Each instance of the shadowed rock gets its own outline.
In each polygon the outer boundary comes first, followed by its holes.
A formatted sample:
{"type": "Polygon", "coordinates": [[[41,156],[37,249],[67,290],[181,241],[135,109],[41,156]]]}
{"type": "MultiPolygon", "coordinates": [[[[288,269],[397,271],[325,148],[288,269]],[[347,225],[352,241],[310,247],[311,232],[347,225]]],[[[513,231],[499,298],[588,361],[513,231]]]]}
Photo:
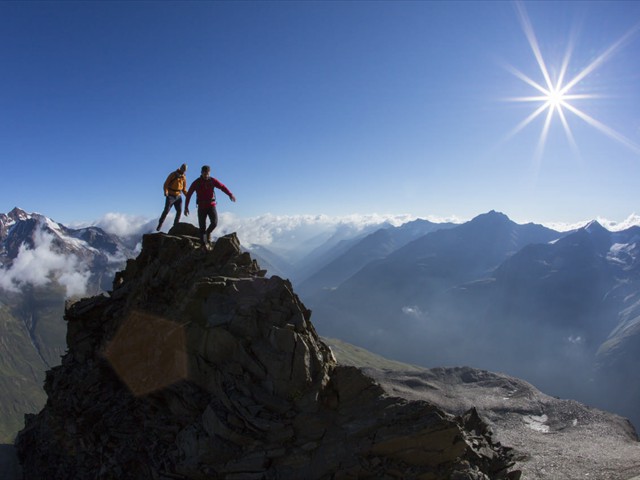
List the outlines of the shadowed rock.
{"type": "Polygon", "coordinates": [[[307,310],[293,291],[290,283],[278,277],[266,278],[257,263],[241,250],[235,233],[218,239],[211,249],[202,249],[191,232],[169,234],[144,235],[142,253],[117,274],[110,295],[81,300],[66,309],[68,352],[59,366],[46,373],[47,406],[37,415],[30,415],[16,443],[26,479],[72,479],[354,479],[358,478],[481,479],[519,478],[519,472],[508,472],[513,464],[510,450],[493,441],[490,430],[473,409],[454,417],[427,401],[413,401],[390,395],[358,368],[337,365],[330,348],[318,337],[307,310]]]}

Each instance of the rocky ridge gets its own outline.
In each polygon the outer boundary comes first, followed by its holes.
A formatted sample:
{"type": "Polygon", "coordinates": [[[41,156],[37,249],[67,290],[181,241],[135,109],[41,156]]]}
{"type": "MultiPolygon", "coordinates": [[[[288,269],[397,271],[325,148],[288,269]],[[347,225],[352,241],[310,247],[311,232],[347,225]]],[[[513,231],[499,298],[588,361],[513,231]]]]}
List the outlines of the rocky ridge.
{"type": "Polygon", "coordinates": [[[337,364],[329,347],[318,337],[307,310],[286,280],[266,275],[248,253],[242,253],[235,233],[221,238],[208,250],[201,249],[190,225],[182,224],[166,234],[144,235],[142,253],[117,274],[110,294],[84,299],[66,308],[68,350],[60,365],[48,371],[46,380],[47,404],[39,414],[27,416],[26,426],[15,442],[26,479],[287,479],[409,478],[430,479],[517,479],[510,449],[493,440],[491,431],[473,408],[454,417],[428,401],[407,399],[391,395],[360,369],[337,364]]]}

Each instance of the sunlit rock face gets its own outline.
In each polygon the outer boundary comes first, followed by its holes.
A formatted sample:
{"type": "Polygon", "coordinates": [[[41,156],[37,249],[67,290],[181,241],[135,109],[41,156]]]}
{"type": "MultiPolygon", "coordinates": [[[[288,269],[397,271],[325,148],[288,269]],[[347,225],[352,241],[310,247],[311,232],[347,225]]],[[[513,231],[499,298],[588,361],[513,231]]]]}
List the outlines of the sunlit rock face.
{"type": "Polygon", "coordinates": [[[268,276],[241,248],[235,234],[218,239],[210,249],[201,249],[194,231],[183,225],[168,234],[144,235],[142,253],[117,274],[111,294],[82,300],[66,308],[68,350],[60,366],[48,371],[46,382],[47,404],[39,414],[30,416],[16,443],[26,479],[299,479],[360,478],[483,479],[518,478],[519,472],[510,472],[510,450],[494,442],[484,422],[472,411],[455,418],[426,401],[408,401],[384,393],[382,388],[357,368],[338,366],[329,347],[317,336],[308,312],[287,280],[268,276]]]}

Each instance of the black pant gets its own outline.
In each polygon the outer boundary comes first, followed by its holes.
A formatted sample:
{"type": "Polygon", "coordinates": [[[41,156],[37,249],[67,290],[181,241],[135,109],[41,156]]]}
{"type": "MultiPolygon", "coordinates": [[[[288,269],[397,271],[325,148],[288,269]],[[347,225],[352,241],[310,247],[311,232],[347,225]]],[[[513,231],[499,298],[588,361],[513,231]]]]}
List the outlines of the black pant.
{"type": "Polygon", "coordinates": [[[174,227],[179,221],[181,216],[182,210],[182,195],[175,196],[167,195],[165,201],[165,206],[160,218],[158,227],[160,227],[164,221],[172,206],[176,209],[176,215],[174,221],[174,227]]]}
{"type": "Polygon", "coordinates": [[[198,208],[198,219],[201,239],[205,240],[204,239],[205,232],[208,235],[217,227],[218,219],[217,211],[215,206],[211,205],[203,208],[198,208]],[[210,226],[206,229],[206,220],[208,216],[210,222],[210,226]]]}

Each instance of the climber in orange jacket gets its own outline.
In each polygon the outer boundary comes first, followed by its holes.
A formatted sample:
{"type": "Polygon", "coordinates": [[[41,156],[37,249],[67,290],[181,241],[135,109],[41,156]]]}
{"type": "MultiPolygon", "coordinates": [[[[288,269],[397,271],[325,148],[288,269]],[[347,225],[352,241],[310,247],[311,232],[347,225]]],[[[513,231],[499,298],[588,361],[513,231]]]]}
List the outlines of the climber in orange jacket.
{"type": "Polygon", "coordinates": [[[218,180],[210,176],[210,167],[206,165],[201,168],[201,176],[191,184],[186,194],[185,215],[189,216],[189,206],[190,198],[195,190],[197,196],[196,201],[198,208],[198,218],[200,233],[200,238],[202,245],[205,245],[205,234],[206,236],[206,243],[210,242],[211,232],[216,228],[218,221],[218,217],[216,207],[216,200],[214,188],[218,188],[228,195],[232,202],[236,201],[235,196],[229,191],[227,187],[218,180]],[[210,225],[206,229],[206,222],[207,216],[210,221],[210,225]]]}
{"type": "Polygon", "coordinates": [[[182,193],[186,194],[186,178],[185,173],[187,169],[187,165],[183,163],[176,171],[170,173],[163,185],[165,200],[165,206],[160,218],[156,230],[160,231],[163,223],[172,206],[176,209],[176,214],[173,225],[176,226],[180,219],[182,211],[182,193]]]}

